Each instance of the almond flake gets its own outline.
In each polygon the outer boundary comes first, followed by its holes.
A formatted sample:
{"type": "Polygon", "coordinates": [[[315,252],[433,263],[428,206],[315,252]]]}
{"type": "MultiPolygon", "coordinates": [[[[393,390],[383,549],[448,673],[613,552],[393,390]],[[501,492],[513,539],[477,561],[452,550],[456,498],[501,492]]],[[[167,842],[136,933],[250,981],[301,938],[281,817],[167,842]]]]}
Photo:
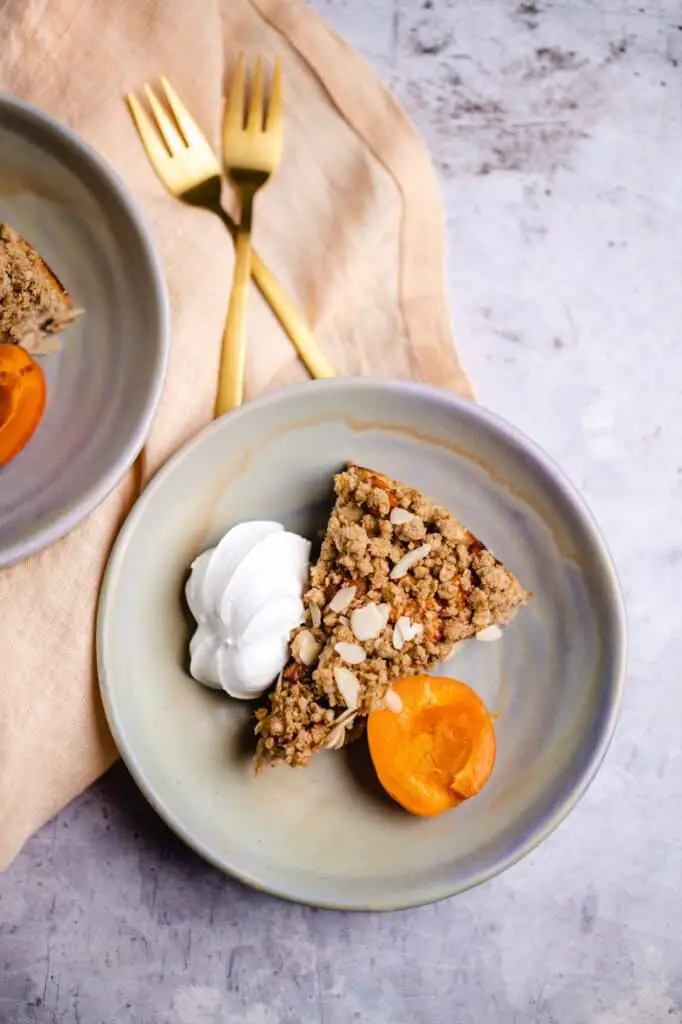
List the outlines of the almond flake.
{"type": "Polygon", "coordinates": [[[314,628],[319,628],[322,620],[322,616],[320,607],[316,604],[312,604],[310,607],[310,611],[311,623],[314,628]]]}
{"type": "Polygon", "coordinates": [[[414,639],[423,633],[423,627],[421,623],[416,623],[406,616],[401,616],[397,621],[394,628],[392,640],[393,647],[397,650],[401,650],[406,643],[414,639]]]}
{"type": "Polygon", "coordinates": [[[391,512],[389,518],[390,523],[396,526],[405,524],[413,519],[414,515],[405,509],[396,506],[391,512]]]}
{"type": "Polygon", "coordinates": [[[355,713],[353,709],[348,709],[340,715],[333,724],[331,729],[322,745],[322,749],[338,750],[342,748],[344,744],[346,735],[346,731],[352,727],[355,717],[355,713]]]}
{"type": "Polygon", "coordinates": [[[352,710],[357,707],[360,683],[357,676],[349,670],[343,667],[335,667],[333,671],[334,678],[338,689],[348,709],[352,710]]]}
{"type": "Polygon", "coordinates": [[[292,643],[292,652],[295,658],[303,664],[309,667],[316,662],[322,647],[322,646],[309,630],[302,630],[297,634],[292,643]]]}
{"type": "Polygon", "coordinates": [[[366,658],[366,652],[360,645],[341,641],[336,644],[334,649],[339,656],[346,662],[353,665],[362,663],[366,658]]]}
{"type": "Polygon", "coordinates": [[[384,696],[380,706],[397,714],[401,712],[403,708],[403,701],[397,692],[393,689],[389,688],[384,696]]]}
{"type": "Polygon", "coordinates": [[[352,612],[350,620],[350,627],[357,640],[362,642],[376,639],[385,627],[388,621],[390,610],[389,606],[384,604],[378,606],[375,602],[370,602],[352,612]]]}
{"type": "Polygon", "coordinates": [[[333,750],[340,750],[344,745],[346,730],[344,725],[339,726],[334,726],[330,732],[322,745],[322,749],[333,750]]]}
{"type": "Polygon", "coordinates": [[[431,550],[431,545],[426,543],[408,552],[391,570],[390,575],[390,579],[399,579],[406,575],[409,570],[420,561],[427,557],[431,550]]]}
{"type": "Polygon", "coordinates": [[[352,602],[356,594],[357,588],[355,585],[340,588],[331,600],[327,606],[327,610],[340,613],[346,610],[352,602]]]}
{"type": "Polygon", "coordinates": [[[493,624],[479,631],[476,635],[476,639],[481,641],[488,642],[499,640],[502,636],[502,631],[499,626],[493,624]]]}

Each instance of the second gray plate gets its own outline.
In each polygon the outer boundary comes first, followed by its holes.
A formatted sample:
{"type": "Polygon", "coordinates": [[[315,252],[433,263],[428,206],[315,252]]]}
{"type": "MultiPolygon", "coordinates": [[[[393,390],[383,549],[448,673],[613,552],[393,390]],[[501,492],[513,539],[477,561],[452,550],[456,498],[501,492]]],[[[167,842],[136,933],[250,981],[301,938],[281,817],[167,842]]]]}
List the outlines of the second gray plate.
{"type": "Polygon", "coordinates": [[[47,409],[34,437],[17,457],[0,470],[0,568],[26,557],[65,535],[108,494],[134,460],[144,443],[161,393],[168,356],[168,304],[160,264],[136,206],[122,183],[101,158],[70,130],[34,108],[8,97],[0,97],[0,220],[7,221],[37,248],[74,298],[75,305],[86,310],[85,315],[64,334],[62,352],[41,359],[48,383],[47,409]]]}

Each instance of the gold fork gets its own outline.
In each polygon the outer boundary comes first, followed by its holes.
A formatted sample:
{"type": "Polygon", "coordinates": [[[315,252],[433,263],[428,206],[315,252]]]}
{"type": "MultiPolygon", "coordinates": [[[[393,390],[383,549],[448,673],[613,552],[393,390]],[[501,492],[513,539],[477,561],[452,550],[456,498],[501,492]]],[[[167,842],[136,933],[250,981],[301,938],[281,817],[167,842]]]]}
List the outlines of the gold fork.
{"type": "MultiPolygon", "coordinates": [[[[126,95],[130,111],[146,152],[155,171],[166,188],[178,199],[209,210],[219,216],[232,235],[236,236],[237,226],[221,204],[222,181],[220,164],[206,137],[166,78],[160,77],[160,86],[170,114],[147,83],[143,87],[151,112],[151,117],[133,93],[126,95]]],[[[304,316],[256,253],[252,251],[251,272],[256,283],[294,345],[312,377],[320,378],[337,376],[335,369],[321,350],[304,316]]]]}
{"type": "Polygon", "coordinates": [[[226,100],[223,123],[223,156],[226,169],[240,197],[241,215],[235,241],[235,262],[233,283],[223,341],[215,412],[216,416],[240,405],[243,399],[244,367],[246,340],[248,287],[251,273],[251,238],[253,207],[256,194],[269,180],[280,164],[283,144],[282,77],[280,60],[275,61],[269,99],[264,103],[263,60],[258,57],[251,83],[249,102],[246,102],[245,59],[242,53],[239,58],[226,100]]]}

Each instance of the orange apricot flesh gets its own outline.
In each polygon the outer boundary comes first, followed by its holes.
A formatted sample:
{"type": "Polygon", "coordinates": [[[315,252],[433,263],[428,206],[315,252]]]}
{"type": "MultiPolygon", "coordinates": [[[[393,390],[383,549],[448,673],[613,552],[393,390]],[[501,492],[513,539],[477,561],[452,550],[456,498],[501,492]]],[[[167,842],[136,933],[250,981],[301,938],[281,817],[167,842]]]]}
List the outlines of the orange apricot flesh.
{"type": "Polygon", "coordinates": [[[17,455],[33,435],[44,412],[46,401],[46,385],[42,369],[25,350],[16,345],[2,343],[0,347],[0,466],[4,465],[17,455]]]}
{"type": "Polygon", "coordinates": [[[492,773],[497,751],[493,721],[484,704],[470,687],[455,679],[421,676],[412,676],[400,680],[391,687],[398,697],[399,712],[385,707],[372,711],[368,719],[367,733],[371,757],[380,782],[392,798],[413,814],[424,816],[437,816],[480,792],[492,773]]]}

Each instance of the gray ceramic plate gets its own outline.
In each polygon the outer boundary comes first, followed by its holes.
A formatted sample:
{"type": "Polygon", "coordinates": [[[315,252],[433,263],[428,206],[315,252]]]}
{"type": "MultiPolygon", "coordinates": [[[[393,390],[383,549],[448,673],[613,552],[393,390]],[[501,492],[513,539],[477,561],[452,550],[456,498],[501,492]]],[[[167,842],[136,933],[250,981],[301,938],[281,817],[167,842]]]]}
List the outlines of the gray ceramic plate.
{"type": "Polygon", "coordinates": [[[146,796],[177,833],[215,865],[264,890],[312,904],[338,908],[389,909],[427,902],[464,890],[503,870],[535,846],[558,825],[584,791],[602,760],[614,726],[624,670],[625,648],[624,612],[613,567],[590,515],[558,470],[529,440],[485,410],[435,390],[405,383],[353,379],[314,383],[267,396],[210,425],[161,471],[135,506],[117,542],[104,582],[98,619],[98,653],[101,688],[110,725],[126,763],[146,796]],[[386,798],[375,781],[363,741],[343,753],[320,753],[304,771],[279,768],[254,777],[248,742],[248,707],[204,689],[187,676],[186,663],[190,625],[181,596],[191,560],[235,522],[251,518],[275,518],[311,536],[324,523],[331,499],[331,476],[348,459],[414,484],[463,519],[520,577],[536,595],[495,644],[470,641],[443,670],[470,683],[500,717],[497,724],[498,758],[492,778],[481,794],[449,814],[428,821],[411,817],[386,798]]]}
{"type": "Polygon", "coordinates": [[[6,220],[38,249],[86,315],[64,333],[62,352],[41,359],[48,383],[48,408],[33,439],[15,459],[0,470],[0,568],[21,559],[57,540],[103,500],[137,456],[147,435],[162,389],[168,353],[168,318],[166,293],[159,262],[140,216],[125,187],[103,161],[71,131],[35,109],[7,97],[0,97],[0,220],[6,220]]]}

